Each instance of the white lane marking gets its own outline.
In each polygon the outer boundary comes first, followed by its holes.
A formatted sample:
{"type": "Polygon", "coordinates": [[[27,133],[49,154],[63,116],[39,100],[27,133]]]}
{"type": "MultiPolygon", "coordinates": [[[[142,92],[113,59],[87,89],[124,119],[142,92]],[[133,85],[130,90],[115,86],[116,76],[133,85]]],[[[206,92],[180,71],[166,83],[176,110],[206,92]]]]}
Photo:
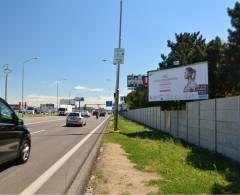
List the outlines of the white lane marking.
{"type": "Polygon", "coordinates": [[[26,125],[30,125],[37,124],[46,123],[58,121],[62,120],[64,119],[59,119],[55,120],[44,121],[33,123],[26,123],[26,125]]]}
{"type": "Polygon", "coordinates": [[[71,149],[62,157],[56,162],[40,176],[31,184],[19,194],[22,195],[30,195],[34,194],[51,178],[64,164],[80,147],[97,131],[108,119],[108,118],[106,119],[94,129],[78,143],[71,149]]]}
{"type": "Polygon", "coordinates": [[[35,134],[46,131],[48,130],[39,130],[41,131],[31,132],[31,135],[35,134]]]}

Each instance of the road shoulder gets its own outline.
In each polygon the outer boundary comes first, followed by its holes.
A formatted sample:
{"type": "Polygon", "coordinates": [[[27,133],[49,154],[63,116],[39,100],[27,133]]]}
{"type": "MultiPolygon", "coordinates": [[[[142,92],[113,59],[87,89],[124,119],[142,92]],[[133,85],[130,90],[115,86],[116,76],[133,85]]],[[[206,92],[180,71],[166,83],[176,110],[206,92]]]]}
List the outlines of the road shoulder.
{"type": "Polygon", "coordinates": [[[153,173],[140,171],[135,168],[133,163],[131,163],[127,156],[128,156],[126,152],[122,149],[120,145],[111,143],[108,143],[103,145],[99,156],[97,160],[93,174],[89,183],[87,194],[150,194],[148,193],[154,194],[159,191],[158,187],[147,184],[151,181],[159,179],[159,176],[153,173]]]}

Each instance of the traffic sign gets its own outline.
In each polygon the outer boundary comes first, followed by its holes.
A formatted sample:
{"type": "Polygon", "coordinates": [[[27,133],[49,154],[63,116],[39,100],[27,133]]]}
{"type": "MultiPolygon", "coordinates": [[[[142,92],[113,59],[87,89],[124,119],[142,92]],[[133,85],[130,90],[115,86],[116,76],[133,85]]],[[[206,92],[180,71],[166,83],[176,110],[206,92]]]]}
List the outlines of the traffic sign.
{"type": "Polygon", "coordinates": [[[121,48],[115,48],[114,51],[114,60],[113,61],[115,65],[118,64],[124,64],[124,59],[125,49],[121,48]]]}
{"type": "Polygon", "coordinates": [[[106,107],[112,107],[113,104],[112,101],[106,101],[106,107]]]}

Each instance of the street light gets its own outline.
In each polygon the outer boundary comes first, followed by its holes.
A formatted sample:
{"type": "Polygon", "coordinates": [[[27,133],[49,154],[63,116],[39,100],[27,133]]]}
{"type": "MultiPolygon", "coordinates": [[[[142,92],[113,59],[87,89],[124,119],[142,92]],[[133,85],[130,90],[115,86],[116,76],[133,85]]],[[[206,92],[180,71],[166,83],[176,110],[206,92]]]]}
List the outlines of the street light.
{"type": "Polygon", "coordinates": [[[25,68],[25,64],[33,60],[35,60],[40,59],[38,57],[35,57],[31,58],[27,60],[25,60],[22,64],[22,117],[23,115],[23,110],[24,106],[23,108],[24,98],[24,80],[25,68]]]}
{"type": "Polygon", "coordinates": [[[64,78],[62,79],[61,79],[57,81],[56,80],[57,88],[57,110],[58,112],[59,104],[59,96],[58,98],[59,92],[59,83],[64,82],[62,81],[68,80],[64,78]]]}
{"type": "MultiPolygon", "coordinates": [[[[116,80],[115,97],[115,103],[114,120],[114,131],[117,131],[118,129],[118,113],[119,109],[118,111],[119,99],[119,84],[120,68],[120,62],[118,61],[119,62],[115,65],[117,65],[116,74],[116,80]]],[[[122,31],[122,20],[123,6],[123,2],[124,1],[120,0],[120,13],[119,30],[119,34],[118,49],[121,49],[122,31]]],[[[114,59],[114,63],[115,61],[117,59],[114,59]]]]}
{"type": "Polygon", "coordinates": [[[3,67],[3,71],[6,76],[5,79],[5,101],[7,101],[7,95],[8,81],[8,75],[12,72],[11,68],[10,70],[8,64],[5,64],[3,67]]]}
{"type": "Polygon", "coordinates": [[[114,64],[115,65],[112,61],[107,59],[103,59],[102,62],[107,62],[111,64],[114,64]]]}

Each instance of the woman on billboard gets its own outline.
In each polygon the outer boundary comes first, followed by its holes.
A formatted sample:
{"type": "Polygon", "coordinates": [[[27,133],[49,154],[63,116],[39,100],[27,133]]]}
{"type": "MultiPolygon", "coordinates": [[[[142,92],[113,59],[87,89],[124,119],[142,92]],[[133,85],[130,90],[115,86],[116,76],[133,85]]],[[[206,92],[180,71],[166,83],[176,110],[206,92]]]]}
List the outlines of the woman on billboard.
{"type": "Polygon", "coordinates": [[[190,67],[187,67],[185,70],[184,78],[188,80],[188,81],[185,87],[184,88],[184,92],[196,92],[197,90],[198,85],[197,84],[195,81],[196,77],[196,70],[190,67]]]}

